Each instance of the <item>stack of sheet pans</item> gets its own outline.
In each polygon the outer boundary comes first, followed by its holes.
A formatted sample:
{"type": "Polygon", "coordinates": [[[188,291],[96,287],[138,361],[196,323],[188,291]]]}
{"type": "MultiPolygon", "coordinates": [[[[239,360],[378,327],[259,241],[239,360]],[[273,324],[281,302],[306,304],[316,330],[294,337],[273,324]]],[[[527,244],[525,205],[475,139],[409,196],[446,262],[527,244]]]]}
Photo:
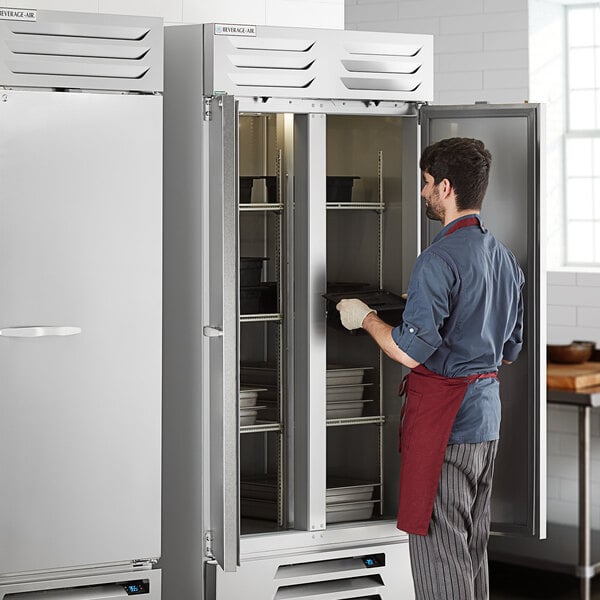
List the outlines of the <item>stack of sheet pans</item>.
{"type": "Polygon", "coordinates": [[[364,389],[373,384],[363,383],[365,371],[371,367],[352,367],[337,365],[329,365],[327,369],[326,404],[326,415],[328,419],[335,418],[349,418],[362,416],[365,403],[373,401],[369,399],[364,399],[364,389]]]}
{"type": "Polygon", "coordinates": [[[368,520],[373,516],[374,505],[377,501],[372,499],[375,488],[377,484],[361,481],[341,479],[329,479],[327,484],[326,495],[326,517],[327,523],[334,523],[350,521],[368,520]]]}

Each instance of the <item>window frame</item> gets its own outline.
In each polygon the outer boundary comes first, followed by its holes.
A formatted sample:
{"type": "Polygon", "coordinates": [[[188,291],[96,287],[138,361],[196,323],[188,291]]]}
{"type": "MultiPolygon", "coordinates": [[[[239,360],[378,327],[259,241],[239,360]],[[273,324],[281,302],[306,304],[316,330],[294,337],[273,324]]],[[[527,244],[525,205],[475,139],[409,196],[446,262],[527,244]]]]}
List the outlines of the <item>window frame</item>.
{"type": "MultiPolygon", "coordinates": [[[[592,261],[582,261],[569,260],[569,225],[574,222],[588,222],[584,219],[569,219],[568,215],[569,199],[568,195],[569,179],[567,168],[568,161],[567,148],[570,141],[576,139],[589,139],[593,144],[596,139],[600,140],[600,81],[594,81],[593,88],[596,92],[596,128],[588,129],[571,129],[571,77],[570,69],[572,48],[570,44],[569,31],[569,20],[571,12],[587,9],[593,9],[600,10],[597,1],[588,3],[565,5],[564,33],[565,37],[565,129],[563,137],[563,262],[564,267],[600,268],[600,240],[595,232],[600,230],[600,210],[596,211],[595,204],[600,204],[600,199],[596,202],[594,197],[592,208],[592,261]]],[[[599,56],[594,59],[600,61],[600,19],[594,21],[594,35],[593,46],[599,56]]],[[[592,180],[592,195],[597,191],[600,196],[600,173],[597,177],[594,173],[594,159],[592,156],[592,169],[588,177],[592,180]]],[[[593,70],[600,72],[600,67],[593,70]]]]}

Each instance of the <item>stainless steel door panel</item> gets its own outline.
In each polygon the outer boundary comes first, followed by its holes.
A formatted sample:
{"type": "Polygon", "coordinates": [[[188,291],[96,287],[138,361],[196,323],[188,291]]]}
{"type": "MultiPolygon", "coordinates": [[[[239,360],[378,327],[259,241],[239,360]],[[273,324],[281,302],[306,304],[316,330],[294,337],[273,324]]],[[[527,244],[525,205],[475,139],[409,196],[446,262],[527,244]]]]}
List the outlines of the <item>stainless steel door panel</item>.
{"type": "MultiPolygon", "coordinates": [[[[536,105],[496,106],[477,105],[468,107],[427,107],[423,109],[422,146],[453,136],[481,138],[492,153],[492,166],[488,190],[483,204],[482,215],[493,234],[513,251],[525,274],[526,282],[524,293],[526,307],[525,342],[521,357],[512,365],[500,369],[502,412],[501,440],[496,464],[492,504],[493,529],[541,537],[545,536],[546,480],[545,466],[546,444],[545,419],[545,360],[539,349],[545,347],[545,284],[543,278],[541,247],[542,242],[540,204],[540,107],[536,105]]],[[[429,244],[439,229],[439,224],[430,222],[423,216],[425,244],[429,244]]]]}
{"type": "Polygon", "coordinates": [[[161,253],[161,140],[162,98],[153,96],[7,91],[0,105],[0,266],[0,329],[46,327],[38,337],[0,337],[0,482],[0,574],[157,557],[160,553],[161,253]]]}
{"type": "Polygon", "coordinates": [[[326,163],[326,119],[324,115],[309,114],[295,119],[295,190],[296,205],[294,240],[295,271],[294,306],[294,334],[296,355],[294,385],[294,396],[297,400],[294,409],[295,460],[294,471],[294,504],[295,528],[313,531],[326,529],[325,491],[326,487],[326,414],[323,393],[326,387],[326,322],[322,295],[326,289],[326,230],[327,220],[325,199],[326,163]]]}
{"type": "Polygon", "coordinates": [[[239,420],[237,403],[239,358],[238,281],[238,252],[237,183],[238,179],[237,156],[237,107],[233,97],[226,96],[212,100],[212,118],[209,124],[209,191],[208,199],[209,237],[209,321],[203,329],[209,344],[210,414],[210,524],[213,554],[224,571],[234,571],[239,563],[239,420]]]}

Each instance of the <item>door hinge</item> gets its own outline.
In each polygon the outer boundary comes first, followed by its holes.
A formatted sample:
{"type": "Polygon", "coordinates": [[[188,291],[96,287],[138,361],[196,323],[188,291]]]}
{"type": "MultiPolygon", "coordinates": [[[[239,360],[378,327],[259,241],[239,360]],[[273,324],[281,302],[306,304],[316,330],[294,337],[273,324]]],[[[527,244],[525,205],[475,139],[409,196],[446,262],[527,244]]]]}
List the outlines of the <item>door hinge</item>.
{"type": "Polygon", "coordinates": [[[209,121],[212,120],[212,98],[210,97],[205,97],[204,100],[204,110],[203,117],[205,121],[209,121]]]}
{"type": "Polygon", "coordinates": [[[208,559],[214,559],[213,548],[213,531],[207,530],[204,535],[205,545],[205,554],[208,559]]]}
{"type": "Polygon", "coordinates": [[[421,126],[421,116],[422,118],[421,111],[422,107],[427,105],[427,102],[416,102],[415,105],[417,113],[417,124],[421,126]]]}

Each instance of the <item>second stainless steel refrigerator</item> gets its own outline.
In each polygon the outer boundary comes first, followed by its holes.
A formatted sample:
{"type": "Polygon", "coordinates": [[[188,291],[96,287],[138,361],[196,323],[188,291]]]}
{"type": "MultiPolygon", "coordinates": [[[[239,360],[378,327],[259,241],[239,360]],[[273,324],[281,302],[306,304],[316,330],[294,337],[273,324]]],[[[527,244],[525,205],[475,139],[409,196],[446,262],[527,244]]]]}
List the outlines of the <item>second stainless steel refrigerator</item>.
{"type": "Polygon", "coordinates": [[[527,275],[527,349],[511,371],[502,372],[503,430],[493,503],[494,530],[539,536],[544,534],[544,376],[539,348],[543,345],[543,287],[540,264],[539,153],[541,123],[537,105],[432,107],[433,55],[431,36],[221,25],[173,27],[166,32],[165,184],[164,551],[162,561],[166,598],[328,598],[412,598],[407,536],[395,528],[399,461],[397,441],[400,407],[397,391],[404,370],[381,354],[368,337],[342,331],[324,297],[329,292],[370,292],[391,320],[400,318],[395,301],[405,290],[414,260],[433,235],[420,209],[418,159],[422,145],[453,135],[482,138],[494,156],[494,171],[482,214],[495,235],[512,248],[527,275]]]}
{"type": "Polygon", "coordinates": [[[0,384],[0,599],[113,599],[132,595],[160,600],[160,571],[153,568],[160,555],[162,266],[162,20],[63,12],[3,9],[0,18],[0,384]]]}

